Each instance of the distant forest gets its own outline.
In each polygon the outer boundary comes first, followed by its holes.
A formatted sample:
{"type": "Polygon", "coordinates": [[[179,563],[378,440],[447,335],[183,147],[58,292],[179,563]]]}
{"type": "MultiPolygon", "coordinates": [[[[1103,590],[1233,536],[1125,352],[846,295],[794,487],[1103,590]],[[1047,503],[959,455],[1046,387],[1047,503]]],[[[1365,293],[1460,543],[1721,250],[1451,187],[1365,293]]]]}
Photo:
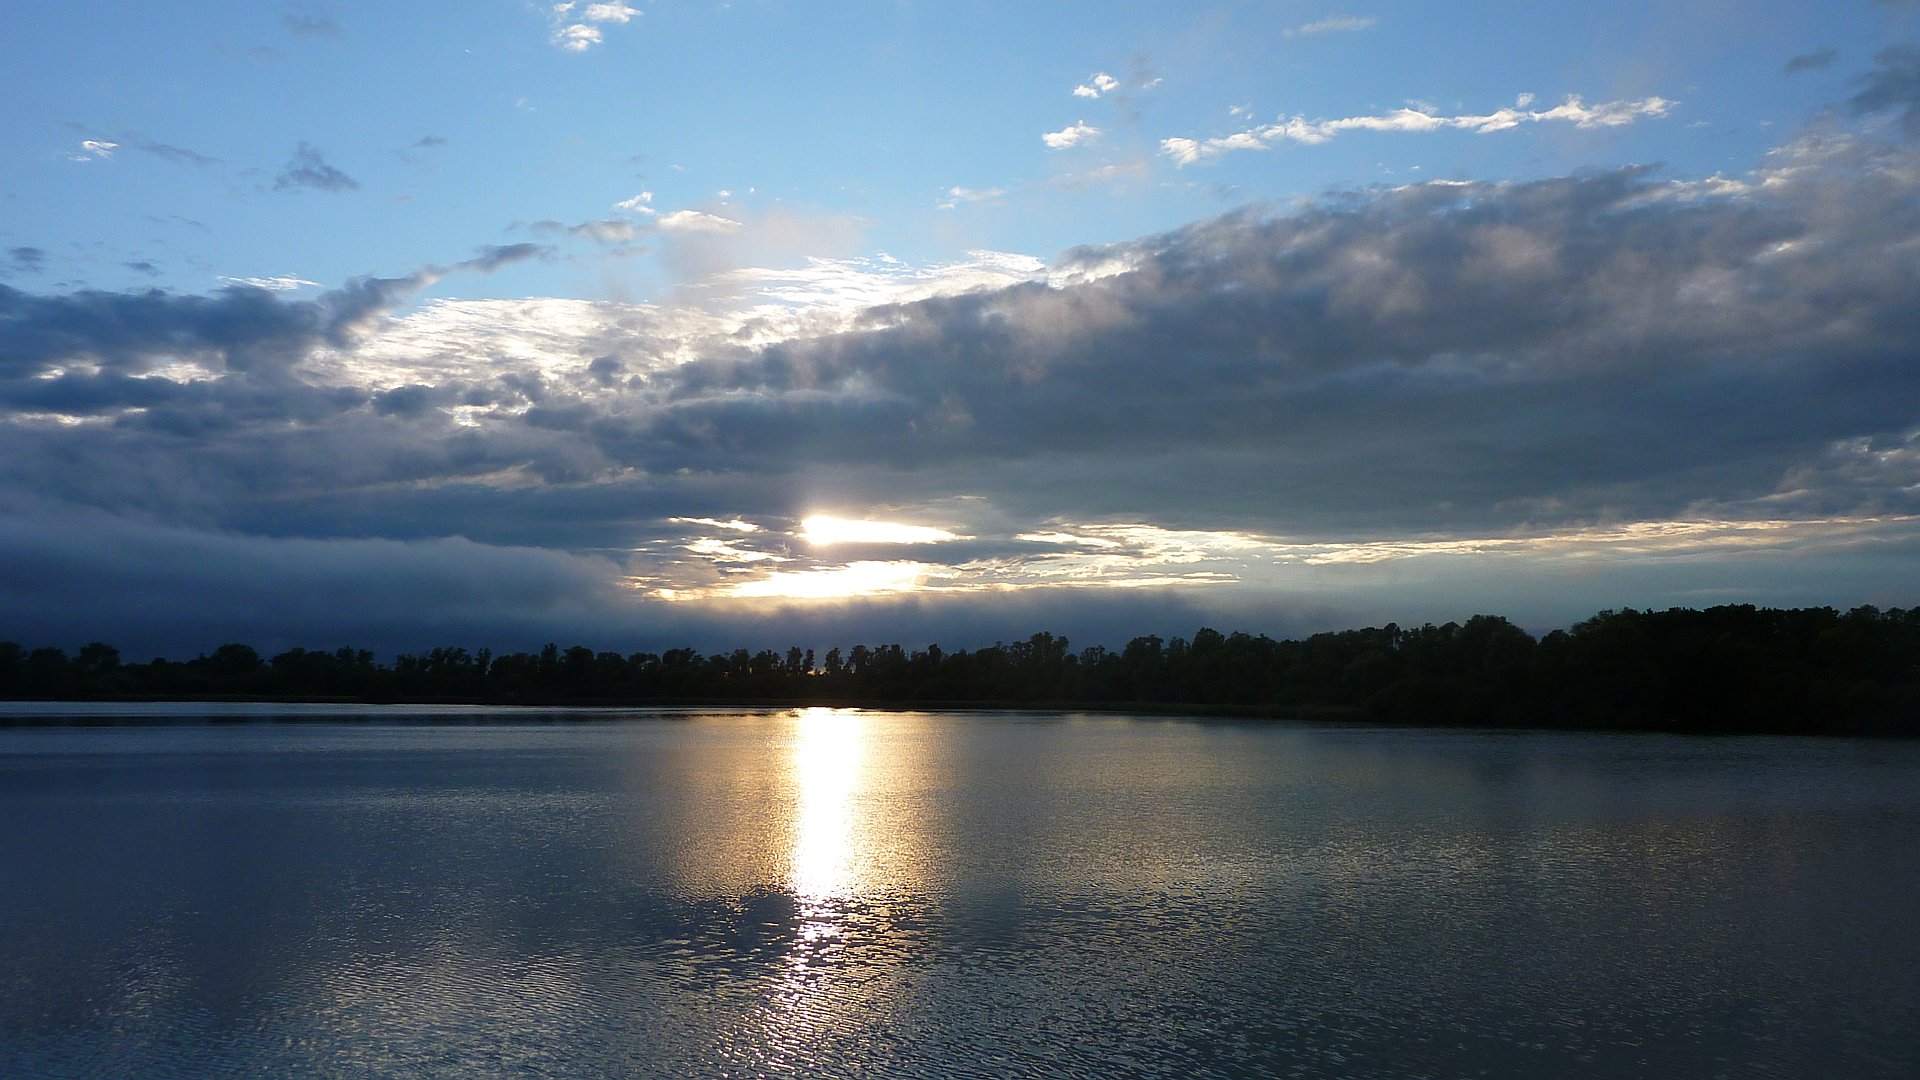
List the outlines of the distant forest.
{"type": "Polygon", "coordinates": [[[268,658],[245,644],[227,644],[192,660],[128,663],[110,645],[95,642],[75,653],[0,642],[0,697],[16,699],[304,699],[344,701],[650,705],[778,703],[800,705],[1101,707],[1280,717],[1365,719],[1410,724],[1726,732],[1920,735],[1920,609],[1769,609],[1725,605],[1704,610],[1607,611],[1538,639],[1501,617],[1480,615],[1461,623],[1358,629],[1287,640],[1202,629],[1189,638],[1136,637],[1123,648],[1071,650],[1068,640],[1050,633],[970,651],[859,644],[848,649],[702,653],[689,649],[624,654],[579,646],[504,654],[454,647],[403,655],[386,665],[363,649],[290,650],[268,658]]]}

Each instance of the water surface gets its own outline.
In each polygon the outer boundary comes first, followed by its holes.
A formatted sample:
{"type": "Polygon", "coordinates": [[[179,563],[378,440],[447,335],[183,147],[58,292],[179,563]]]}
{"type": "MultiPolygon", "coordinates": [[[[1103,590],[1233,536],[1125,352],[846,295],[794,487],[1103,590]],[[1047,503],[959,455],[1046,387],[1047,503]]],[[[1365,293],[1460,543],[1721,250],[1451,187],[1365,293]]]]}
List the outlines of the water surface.
{"type": "MultiPolygon", "coordinates": [[[[830,711],[589,714],[593,722],[551,723],[560,714],[324,708],[361,724],[208,724],[0,729],[0,1076],[691,1076],[1912,1076],[1920,1067],[1912,1036],[1920,1009],[1920,747],[1886,742],[1419,731],[1114,717],[830,711]]],[[[196,716],[197,706],[144,706],[148,718],[196,716]]]]}

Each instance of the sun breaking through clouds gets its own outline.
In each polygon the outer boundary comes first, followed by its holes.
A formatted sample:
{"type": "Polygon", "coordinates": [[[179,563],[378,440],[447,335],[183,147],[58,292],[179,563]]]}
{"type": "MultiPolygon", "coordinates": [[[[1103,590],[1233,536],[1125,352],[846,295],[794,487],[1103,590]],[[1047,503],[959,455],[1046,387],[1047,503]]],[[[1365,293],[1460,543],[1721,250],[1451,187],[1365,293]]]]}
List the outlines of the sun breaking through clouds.
{"type": "Polygon", "coordinates": [[[12,200],[0,219],[0,596],[9,636],[182,652],[228,641],[397,648],[593,639],[612,647],[910,638],[964,645],[1049,628],[1089,641],[1217,623],[1275,633],[1500,612],[1542,629],[1603,607],[1722,603],[1910,605],[1920,572],[1920,383],[1914,379],[1920,190],[1912,12],[1888,4],[1759,26],[1706,61],[1576,4],[1543,4],[1490,23],[1470,12],[1104,9],[912,6],[885,27],[853,11],[575,3],[481,12],[424,6],[397,13],[340,2],[321,15],[262,11],[79,27],[31,5],[9,11],[0,51],[26,105],[3,118],[12,200]],[[109,91],[84,73],[93,35],[139,43],[109,91]]]}

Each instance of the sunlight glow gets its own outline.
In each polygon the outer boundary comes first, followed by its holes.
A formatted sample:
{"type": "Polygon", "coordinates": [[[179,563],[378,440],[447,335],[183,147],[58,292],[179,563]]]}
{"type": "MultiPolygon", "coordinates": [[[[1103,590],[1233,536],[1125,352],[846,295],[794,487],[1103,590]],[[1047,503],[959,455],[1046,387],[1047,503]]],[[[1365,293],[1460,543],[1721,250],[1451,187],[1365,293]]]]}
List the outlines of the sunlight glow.
{"type": "Polygon", "coordinates": [[[847,520],[824,515],[815,515],[804,519],[801,524],[803,538],[811,544],[821,546],[840,543],[901,544],[935,543],[960,539],[955,533],[939,528],[873,520],[847,520]]]}
{"type": "Polygon", "coordinates": [[[950,573],[947,569],[911,561],[861,561],[830,569],[776,572],[757,580],[739,583],[729,590],[729,595],[744,598],[830,599],[915,591],[929,575],[950,573]]]}

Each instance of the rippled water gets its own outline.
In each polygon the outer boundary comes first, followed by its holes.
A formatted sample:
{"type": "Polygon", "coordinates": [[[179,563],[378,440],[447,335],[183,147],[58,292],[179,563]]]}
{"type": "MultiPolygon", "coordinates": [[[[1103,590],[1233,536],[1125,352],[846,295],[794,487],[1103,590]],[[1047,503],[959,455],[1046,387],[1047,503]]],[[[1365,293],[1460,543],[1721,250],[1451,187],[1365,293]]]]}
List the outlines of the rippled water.
{"type": "Polygon", "coordinates": [[[0,730],[0,1076],[1007,1076],[1913,1076],[1920,1000],[1920,746],[1867,742],[1411,731],[1009,714],[807,712],[594,716],[598,723],[457,723],[503,716],[405,713],[420,723],[190,725],[0,730]]]}

